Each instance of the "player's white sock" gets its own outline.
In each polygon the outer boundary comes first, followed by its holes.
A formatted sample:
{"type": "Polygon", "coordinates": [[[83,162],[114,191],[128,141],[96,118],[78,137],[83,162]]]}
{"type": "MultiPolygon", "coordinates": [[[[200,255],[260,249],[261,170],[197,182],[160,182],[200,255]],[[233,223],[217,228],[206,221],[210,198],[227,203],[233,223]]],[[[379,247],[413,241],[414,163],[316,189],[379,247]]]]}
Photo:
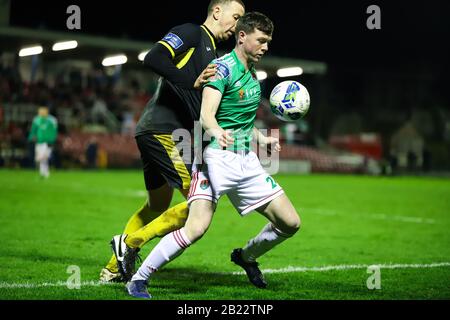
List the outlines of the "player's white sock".
{"type": "Polygon", "coordinates": [[[49,165],[48,160],[45,160],[41,162],[43,169],[42,167],[43,175],[46,178],[48,178],[50,173],[49,170],[49,165]]]}
{"type": "Polygon", "coordinates": [[[163,237],[159,243],[157,244],[144,261],[141,266],[132,278],[132,281],[139,280],[148,280],[152,273],[153,273],[159,269],[167,263],[179,256],[191,243],[185,233],[184,228],[180,229],[172,232],[163,237]]]}
{"type": "Polygon", "coordinates": [[[242,253],[242,257],[245,261],[250,262],[254,262],[256,259],[264,254],[280,243],[292,236],[283,232],[276,228],[269,222],[256,237],[248,241],[247,245],[243,248],[242,253]]]}
{"type": "Polygon", "coordinates": [[[45,163],[42,159],[39,163],[39,172],[42,177],[45,177],[46,171],[45,167],[45,163]]]}

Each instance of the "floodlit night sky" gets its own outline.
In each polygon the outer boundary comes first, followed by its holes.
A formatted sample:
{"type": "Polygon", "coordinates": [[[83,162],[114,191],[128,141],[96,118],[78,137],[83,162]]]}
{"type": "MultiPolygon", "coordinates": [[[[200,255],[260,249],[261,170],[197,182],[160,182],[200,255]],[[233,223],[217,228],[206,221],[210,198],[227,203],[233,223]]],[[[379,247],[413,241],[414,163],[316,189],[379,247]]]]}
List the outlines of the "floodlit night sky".
{"type": "MultiPolygon", "coordinates": [[[[365,66],[376,66],[381,65],[396,66],[402,63],[435,63],[446,62],[450,53],[447,43],[450,35],[449,1],[410,2],[406,1],[301,1],[245,0],[247,11],[259,11],[266,14],[274,21],[275,31],[270,49],[272,55],[324,61],[334,64],[344,63],[365,66]],[[366,21],[369,16],[365,11],[370,4],[378,4],[381,10],[381,30],[369,30],[366,26],[366,21]]],[[[188,22],[201,24],[205,19],[208,0],[163,2],[134,0],[116,2],[110,1],[45,0],[39,1],[12,0],[10,25],[17,26],[66,31],[67,7],[73,3],[81,7],[81,31],[70,31],[90,34],[156,42],[173,26],[188,22]]],[[[225,50],[233,47],[233,39],[222,46],[225,50]]]]}

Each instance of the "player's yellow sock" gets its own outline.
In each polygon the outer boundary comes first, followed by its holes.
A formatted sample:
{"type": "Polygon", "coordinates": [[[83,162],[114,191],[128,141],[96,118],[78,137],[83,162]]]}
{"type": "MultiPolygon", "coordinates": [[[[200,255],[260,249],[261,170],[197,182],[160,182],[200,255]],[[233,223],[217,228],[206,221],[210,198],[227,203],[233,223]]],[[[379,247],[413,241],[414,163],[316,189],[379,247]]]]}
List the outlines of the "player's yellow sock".
{"type": "Polygon", "coordinates": [[[162,237],[170,232],[178,229],[184,226],[186,220],[188,215],[188,206],[186,201],[168,209],[158,217],[145,226],[134,232],[128,235],[124,242],[129,246],[135,248],[139,247],[140,248],[146,243],[152,239],[156,237],[162,237]]]}
{"type": "MultiPolygon", "coordinates": [[[[146,225],[160,215],[160,212],[151,211],[148,205],[148,201],[146,201],[144,205],[134,213],[128,221],[124,231],[124,234],[132,233],[146,225]]],[[[108,270],[114,273],[118,272],[117,261],[114,254],[113,254],[110,260],[106,266],[108,270]]]]}

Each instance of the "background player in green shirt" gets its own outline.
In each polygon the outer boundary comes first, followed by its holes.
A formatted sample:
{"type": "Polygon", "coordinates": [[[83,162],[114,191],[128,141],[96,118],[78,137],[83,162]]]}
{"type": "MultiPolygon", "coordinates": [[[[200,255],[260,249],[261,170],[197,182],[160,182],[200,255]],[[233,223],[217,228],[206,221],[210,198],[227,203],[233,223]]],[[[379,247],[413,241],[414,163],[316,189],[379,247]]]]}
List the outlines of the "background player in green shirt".
{"type": "Polygon", "coordinates": [[[217,66],[217,72],[205,86],[202,97],[201,118],[202,126],[213,138],[211,144],[205,149],[203,165],[196,158],[188,200],[190,212],[184,227],[165,236],[151,252],[127,286],[130,295],[143,298],[150,298],[146,288],[147,282],[154,272],[178,256],[190,245],[202,237],[209,227],[218,201],[221,196],[227,194],[237,211],[243,215],[255,210],[263,215],[270,221],[257,236],[250,240],[244,248],[235,249],[231,255],[231,260],[245,270],[250,281],[259,288],[265,288],[267,284],[257,264],[256,259],[297,232],[300,226],[300,219],[295,209],[279,185],[263,169],[256,155],[249,147],[253,134],[262,144],[273,144],[276,150],[280,150],[278,139],[263,136],[254,126],[256,111],[260,103],[261,93],[254,66],[268,50],[268,45],[272,38],[273,24],[264,14],[251,12],[244,15],[238,22],[236,29],[236,47],[231,53],[213,61],[217,66]]]}
{"type": "Polygon", "coordinates": [[[39,170],[41,177],[48,178],[50,174],[49,169],[49,160],[51,156],[52,148],[56,140],[58,127],[56,118],[49,114],[47,107],[40,107],[38,110],[38,115],[34,117],[28,139],[30,141],[35,143],[35,160],[39,165],[39,170]]]}

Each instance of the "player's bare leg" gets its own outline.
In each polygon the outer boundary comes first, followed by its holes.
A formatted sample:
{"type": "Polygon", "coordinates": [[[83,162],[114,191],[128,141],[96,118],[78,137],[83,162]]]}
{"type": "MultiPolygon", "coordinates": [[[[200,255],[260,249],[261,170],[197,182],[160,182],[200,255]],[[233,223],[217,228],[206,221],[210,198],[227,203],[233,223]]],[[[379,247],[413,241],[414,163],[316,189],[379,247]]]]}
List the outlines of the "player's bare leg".
{"type": "Polygon", "coordinates": [[[198,241],[207,231],[211,223],[214,213],[215,209],[215,205],[212,201],[201,199],[199,199],[192,202],[190,206],[190,212],[184,227],[186,235],[191,243],[198,241]]]}
{"type": "Polygon", "coordinates": [[[244,268],[251,283],[260,288],[265,288],[267,284],[258,266],[256,259],[264,254],[282,242],[291,237],[299,230],[301,222],[299,217],[295,209],[290,201],[284,193],[267,204],[257,209],[257,211],[266,217],[270,222],[261,231],[256,237],[248,241],[247,245],[242,249],[235,249],[231,255],[231,260],[235,263],[244,268]]]}
{"type": "Polygon", "coordinates": [[[300,218],[296,210],[289,199],[286,194],[282,194],[267,204],[267,205],[256,210],[263,215],[278,229],[284,233],[293,235],[299,230],[301,223],[300,218]]]}

